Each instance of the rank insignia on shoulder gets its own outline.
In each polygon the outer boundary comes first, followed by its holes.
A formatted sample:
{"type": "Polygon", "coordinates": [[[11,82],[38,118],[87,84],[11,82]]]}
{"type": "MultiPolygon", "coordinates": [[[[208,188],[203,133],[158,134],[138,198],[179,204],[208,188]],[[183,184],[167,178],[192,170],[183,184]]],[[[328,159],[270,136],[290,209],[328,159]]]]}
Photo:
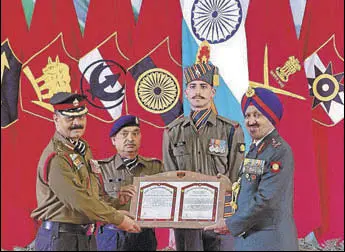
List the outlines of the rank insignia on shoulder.
{"type": "Polygon", "coordinates": [[[225,153],[226,151],[226,141],[224,140],[215,139],[211,139],[209,145],[209,150],[210,152],[219,153],[225,153]]]}
{"type": "Polygon", "coordinates": [[[280,171],[281,167],[281,163],[279,162],[272,162],[270,163],[271,171],[272,172],[276,173],[280,171]]]}
{"type": "Polygon", "coordinates": [[[272,145],[275,149],[276,148],[281,145],[281,142],[279,142],[274,138],[272,138],[272,145]]]}
{"type": "Polygon", "coordinates": [[[76,170],[79,170],[83,165],[83,163],[80,159],[77,154],[69,154],[69,155],[72,160],[72,161],[76,168],[76,170]]]}
{"type": "Polygon", "coordinates": [[[245,158],[243,162],[243,173],[253,174],[258,175],[262,175],[263,173],[265,162],[264,160],[253,159],[245,158]]]}
{"type": "Polygon", "coordinates": [[[245,144],[243,143],[238,143],[238,150],[240,153],[244,153],[246,148],[245,149],[245,144]]]}
{"type": "Polygon", "coordinates": [[[90,159],[89,162],[90,165],[93,173],[97,174],[101,173],[100,165],[99,165],[97,160],[90,159]]]}

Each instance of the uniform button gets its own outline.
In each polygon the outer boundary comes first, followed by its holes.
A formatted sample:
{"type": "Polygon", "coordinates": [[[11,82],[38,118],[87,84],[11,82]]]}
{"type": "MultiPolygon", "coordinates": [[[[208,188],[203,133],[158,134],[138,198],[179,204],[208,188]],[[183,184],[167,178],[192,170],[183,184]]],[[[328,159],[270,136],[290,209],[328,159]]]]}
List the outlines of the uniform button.
{"type": "Polygon", "coordinates": [[[199,150],[198,152],[199,156],[201,153],[199,150]]]}

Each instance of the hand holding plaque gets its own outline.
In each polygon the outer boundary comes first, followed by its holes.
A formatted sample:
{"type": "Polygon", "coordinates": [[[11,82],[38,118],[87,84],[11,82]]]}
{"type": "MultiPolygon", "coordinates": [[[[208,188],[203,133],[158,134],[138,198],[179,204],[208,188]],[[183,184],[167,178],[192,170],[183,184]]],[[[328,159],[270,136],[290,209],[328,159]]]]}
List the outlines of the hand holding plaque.
{"type": "Polygon", "coordinates": [[[172,171],[150,176],[134,178],[134,185],[138,188],[137,195],[132,198],[130,211],[142,227],[160,227],[183,228],[200,228],[214,224],[219,218],[223,218],[224,208],[224,199],[225,191],[228,190],[229,181],[225,178],[221,176],[216,177],[188,171],[172,171]]]}

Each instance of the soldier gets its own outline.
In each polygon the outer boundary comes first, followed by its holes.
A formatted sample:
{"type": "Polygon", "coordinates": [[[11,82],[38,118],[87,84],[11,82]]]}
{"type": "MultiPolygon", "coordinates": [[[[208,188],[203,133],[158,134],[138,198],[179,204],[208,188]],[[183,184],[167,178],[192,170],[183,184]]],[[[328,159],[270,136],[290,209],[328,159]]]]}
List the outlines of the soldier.
{"type": "Polygon", "coordinates": [[[86,126],[86,118],[87,110],[84,96],[65,92],[58,92],[50,99],[55,111],[53,117],[56,129],[55,134],[43,152],[38,165],[36,186],[37,208],[32,212],[31,217],[42,222],[37,234],[34,248],[41,251],[62,250],[96,250],[96,243],[93,231],[95,222],[100,221],[116,225],[121,229],[132,232],[139,232],[140,228],[138,224],[122,212],[116,210],[120,205],[119,201],[102,194],[99,185],[98,171],[92,164],[92,154],[88,143],[82,139],[86,126]]]}
{"type": "Polygon", "coordinates": [[[235,238],[235,250],[262,250],[266,251],[271,250],[298,250],[298,245],[296,229],[293,214],[293,186],[294,180],[293,176],[294,168],[294,163],[293,154],[289,145],[278,133],[276,129],[283,113],[283,107],[277,96],[269,90],[262,88],[257,88],[253,89],[249,89],[242,99],[242,109],[245,116],[245,120],[246,126],[253,140],[251,147],[245,158],[243,167],[240,172],[240,177],[238,181],[233,184],[233,195],[237,200],[232,201],[232,206],[238,210],[227,220],[221,219],[214,225],[205,228],[205,230],[213,230],[219,233],[230,232],[235,238]]]}
{"type": "MultiPolygon", "coordinates": [[[[229,178],[233,182],[237,180],[238,170],[242,162],[245,149],[243,131],[238,122],[227,119],[216,114],[212,109],[212,100],[215,94],[214,84],[218,79],[218,68],[207,62],[209,55],[209,46],[205,41],[201,46],[197,57],[198,61],[193,65],[184,69],[184,74],[187,86],[185,92],[192,109],[190,116],[177,119],[165,128],[163,139],[163,158],[165,170],[169,171],[176,170],[187,170],[204,174],[215,176],[219,173],[229,178]]],[[[231,236],[227,236],[216,234],[212,232],[206,232],[201,229],[175,229],[176,246],[177,250],[221,250],[233,243],[231,236]]]]}
{"type": "MultiPolygon", "coordinates": [[[[117,198],[120,187],[128,193],[123,197],[130,197],[134,196],[133,189],[128,186],[133,184],[133,178],[147,175],[151,175],[159,173],[163,171],[163,166],[160,160],[152,158],[148,158],[138,155],[138,151],[141,143],[141,136],[139,118],[132,115],[126,115],[121,117],[114,123],[109,135],[113,144],[118,153],[109,158],[97,161],[101,168],[102,175],[104,182],[104,187],[107,194],[112,197],[117,198]]],[[[142,229],[141,233],[128,233],[111,224],[107,224],[101,228],[96,237],[98,250],[117,251],[156,251],[157,243],[154,230],[148,228],[142,229]]],[[[125,209],[128,210],[130,205],[128,202],[125,209]]]]}

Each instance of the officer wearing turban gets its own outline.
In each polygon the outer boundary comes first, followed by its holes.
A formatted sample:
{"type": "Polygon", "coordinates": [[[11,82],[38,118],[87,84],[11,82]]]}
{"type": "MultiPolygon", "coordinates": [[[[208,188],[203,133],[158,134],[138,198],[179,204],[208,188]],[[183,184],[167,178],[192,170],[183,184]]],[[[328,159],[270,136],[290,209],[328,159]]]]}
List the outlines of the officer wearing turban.
{"type": "MultiPolygon", "coordinates": [[[[163,139],[163,158],[165,170],[169,171],[182,170],[197,172],[208,175],[215,176],[219,173],[224,175],[234,183],[238,177],[238,171],[244,156],[245,147],[243,130],[238,122],[227,119],[217,114],[213,105],[213,98],[215,94],[215,90],[214,86],[218,84],[218,68],[208,61],[210,54],[210,48],[206,40],[201,44],[194,64],[184,69],[184,76],[186,84],[185,94],[191,106],[192,110],[190,116],[178,118],[165,129],[163,139]]],[[[224,236],[216,234],[212,232],[206,232],[201,229],[175,229],[175,237],[177,250],[228,250],[227,246],[233,243],[231,236],[224,236]]]]}
{"type": "MultiPolygon", "coordinates": [[[[124,196],[127,198],[134,196],[135,190],[133,183],[133,178],[149,175],[157,174],[163,171],[163,165],[161,161],[157,159],[144,157],[138,154],[140,146],[141,140],[140,121],[138,117],[131,115],[124,115],[115,121],[110,131],[109,136],[113,145],[118,153],[106,159],[98,161],[100,168],[106,193],[111,197],[118,198],[118,193],[121,191],[128,193],[124,196]]],[[[98,250],[115,251],[155,251],[157,247],[157,243],[154,230],[147,228],[143,228],[141,233],[128,233],[111,224],[107,224],[102,227],[96,237],[98,250]]],[[[129,210],[130,203],[129,202],[121,209],[129,210]]]]}
{"type": "Polygon", "coordinates": [[[36,187],[37,207],[32,213],[31,217],[42,222],[35,239],[35,250],[40,251],[71,250],[96,250],[96,242],[93,233],[95,227],[93,223],[100,221],[113,224],[126,231],[139,232],[140,228],[138,224],[122,212],[117,210],[123,203],[104,195],[103,200],[99,197],[102,191],[98,182],[99,178],[97,168],[93,165],[92,154],[88,144],[82,137],[85,131],[87,110],[84,96],[78,94],[65,92],[58,92],[51,98],[50,102],[53,106],[55,111],[53,117],[56,129],[55,134],[42,153],[38,166],[36,187]]]}
{"type": "Polygon", "coordinates": [[[241,167],[239,180],[233,184],[232,192],[233,198],[231,204],[235,212],[228,220],[220,219],[217,224],[204,228],[220,233],[230,232],[235,238],[235,250],[263,250],[267,251],[288,250],[298,250],[297,234],[293,214],[293,208],[294,160],[292,151],[289,145],[278,133],[277,128],[283,114],[283,106],[277,96],[268,89],[260,88],[250,88],[243,97],[241,103],[247,129],[252,137],[253,142],[241,167]]]}

